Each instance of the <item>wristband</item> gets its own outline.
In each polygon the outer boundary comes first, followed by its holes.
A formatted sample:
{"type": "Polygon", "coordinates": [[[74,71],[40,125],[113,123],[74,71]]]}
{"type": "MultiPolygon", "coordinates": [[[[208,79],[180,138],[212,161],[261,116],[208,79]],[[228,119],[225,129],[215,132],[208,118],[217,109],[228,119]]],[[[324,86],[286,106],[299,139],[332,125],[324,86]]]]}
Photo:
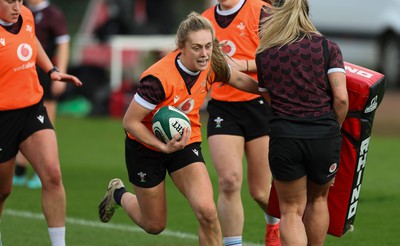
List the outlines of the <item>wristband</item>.
{"type": "Polygon", "coordinates": [[[250,71],[249,70],[248,64],[248,60],[246,58],[246,72],[250,71]]]}
{"type": "Polygon", "coordinates": [[[60,72],[58,68],[55,66],[54,67],[50,69],[47,73],[50,78],[52,76],[50,75],[54,72],[60,72]]]}

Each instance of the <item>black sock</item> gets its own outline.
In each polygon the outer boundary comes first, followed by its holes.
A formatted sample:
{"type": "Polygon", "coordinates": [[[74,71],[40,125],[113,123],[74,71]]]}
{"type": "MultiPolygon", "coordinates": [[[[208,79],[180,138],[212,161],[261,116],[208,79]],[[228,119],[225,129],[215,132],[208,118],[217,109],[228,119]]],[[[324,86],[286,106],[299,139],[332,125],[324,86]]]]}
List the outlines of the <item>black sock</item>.
{"type": "Polygon", "coordinates": [[[16,164],[15,169],[15,175],[18,176],[24,176],[26,172],[26,167],[21,165],[16,164]]]}
{"type": "Polygon", "coordinates": [[[125,188],[123,186],[122,188],[116,189],[114,192],[114,200],[115,200],[117,204],[121,206],[121,199],[124,193],[127,192],[125,188]]]}

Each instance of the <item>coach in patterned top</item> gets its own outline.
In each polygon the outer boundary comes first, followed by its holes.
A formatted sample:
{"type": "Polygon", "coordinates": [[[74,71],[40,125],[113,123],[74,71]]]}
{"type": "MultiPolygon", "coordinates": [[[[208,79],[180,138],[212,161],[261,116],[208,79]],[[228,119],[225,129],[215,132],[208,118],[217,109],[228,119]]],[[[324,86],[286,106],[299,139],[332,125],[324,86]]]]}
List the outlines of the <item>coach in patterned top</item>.
{"type": "Polygon", "coordinates": [[[270,96],[272,111],[269,157],[270,165],[278,197],[281,217],[280,232],[282,245],[323,245],[329,227],[329,214],[327,200],[329,190],[339,166],[341,143],[341,134],[340,129],[348,110],[348,99],[343,58],[339,47],[333,42],[328,40],[317,31],[308,16],[309,8],[307,0],[277,0],[266,23],[262,28],[260,44],[257,50],[256,61],[258,72],[259,89],[270,96]]]}

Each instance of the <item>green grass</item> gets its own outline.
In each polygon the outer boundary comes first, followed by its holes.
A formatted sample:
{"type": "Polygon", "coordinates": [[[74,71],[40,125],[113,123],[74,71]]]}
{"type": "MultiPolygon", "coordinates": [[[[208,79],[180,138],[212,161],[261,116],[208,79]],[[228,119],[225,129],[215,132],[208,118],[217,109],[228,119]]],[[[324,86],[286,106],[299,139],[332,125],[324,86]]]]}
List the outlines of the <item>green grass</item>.
{"type": "MultiPolygon", "coordinates": [[[[148,235],[132,223],[121,209],[117,213],[109,224],[100,224],[97,213],[97,206],[105,191],[109,180],[115,177],[121,177],[130,190],[124,159],[124,135],[120,120],[101,118],[77,118],[59,117],[56,122],[64,184],[67,194],[67,244],[77,246],[92,246],[105,245],[109,246],[138,245],[197,245],[197,222],[188,204],[167,177],[168,221],[166,233],[158,236],[148,235]]],[[[371,140],[355,223],[355,231],[347,234],[340,238],[328,236],[325,245],[349,245],[353,246],[400,245],[400,240],[398,236],[400,215],[400,183],[398,176],[400,169],[399,162],[399,138],[378,136],[373,134],[371,140]]],[[[5,210],[0,224],[4,246],[50,245],[45,221],[41,215],[41,190],[30,190],[24,187],[14,187],[11,195],[6,202],[5,210]]],[[[244,239],[247,245],[262,245],[265,228],[263,214],[249,196],[246,184],[243,188],[243,201],[245,208],[245,226],[244,239]]],[[[216,190],[216,176],[208,155],[206,142],[203,142],[203,150],[213,183],[216,190]]]]}

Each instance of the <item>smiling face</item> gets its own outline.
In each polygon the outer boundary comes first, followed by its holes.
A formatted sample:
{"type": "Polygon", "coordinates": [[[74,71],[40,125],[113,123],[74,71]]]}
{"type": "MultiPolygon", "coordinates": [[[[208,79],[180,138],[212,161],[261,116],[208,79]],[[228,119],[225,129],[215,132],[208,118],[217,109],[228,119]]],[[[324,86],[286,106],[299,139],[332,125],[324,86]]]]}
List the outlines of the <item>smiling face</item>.
{"type": "Polygon", "coordinates": [[[21,0],[0,0],[0,19],[4,21],[5,22],[12,23],[16,23],[18,20],[20,14],[21,6],[23,5],[23,1],[21,0]]]}
{"type": "Polygon", "coordinates": [[[202,30],[198,31],[193,31],[188,34],[187,39],[184,45],[181,49],[180,59],[184,66],[188,69],[193,72],[199,71],[203,71],[207,68],[211,58],[213,46],[212,37],[212,33],[208,30],[202,30]]]}

